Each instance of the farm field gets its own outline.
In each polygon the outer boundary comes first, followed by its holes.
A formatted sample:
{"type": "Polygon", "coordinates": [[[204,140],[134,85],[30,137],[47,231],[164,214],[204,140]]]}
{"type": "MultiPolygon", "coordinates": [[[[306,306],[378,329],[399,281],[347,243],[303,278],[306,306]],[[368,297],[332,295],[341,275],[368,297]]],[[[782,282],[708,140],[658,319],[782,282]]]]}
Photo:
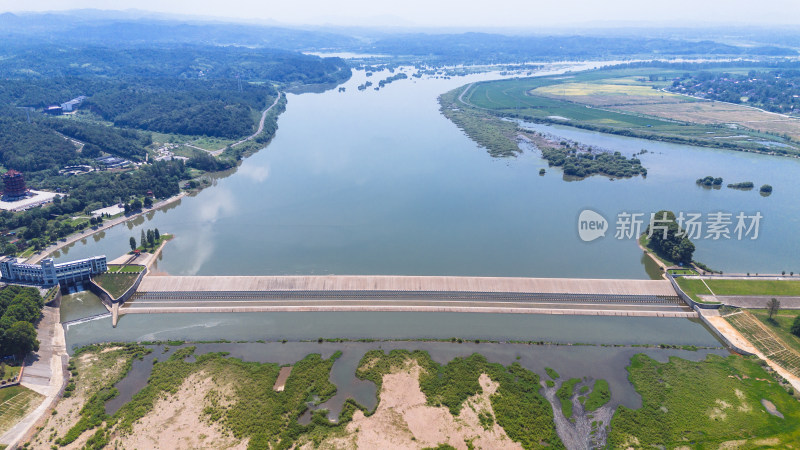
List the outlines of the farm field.
{"type": "Polygon", "coordinates": [[[600,70],[568,75],[483,82],[469,86],[460,99],[463,106],[472,106],[498,115],[548,123],[559,123],[604,132],[635,136],[647,139],[749,151],[800,153],[800,121],[748,107],[704,100],[663,91],[679,73],[676,70],[654,69],[600,70]]]}

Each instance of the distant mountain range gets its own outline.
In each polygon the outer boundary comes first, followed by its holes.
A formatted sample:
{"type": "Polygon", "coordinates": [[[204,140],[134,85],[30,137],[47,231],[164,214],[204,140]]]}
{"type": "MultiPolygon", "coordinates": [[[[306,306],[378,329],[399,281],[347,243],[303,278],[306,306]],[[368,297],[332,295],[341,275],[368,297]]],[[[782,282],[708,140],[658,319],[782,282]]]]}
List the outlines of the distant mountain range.
{"type": "Polygon", "coordinates": [[[387,54],[456,63],[485,62],[516,62],[538,60],[631,57],[725,56],[736,57],[797,57],[800,44],[800,32],[757,30],[728,30],[717,39],[709,30],[652,29],[581,30],[579,34],[565,34],[543,35],[513,30],[514,35],[477,32],[443,32],[431,29],[401,33],[386,29],[352,28],[303,28],[268,24],[223,22],[205,18],[181,17],[135,10],[125,11],[77,10],[62,12],[13,14],[0,14],[0,49],[49,43],[61,45],[131,46],[150,46],[160,44],[234,45],[300,51],[344,51],[387,54]]]}

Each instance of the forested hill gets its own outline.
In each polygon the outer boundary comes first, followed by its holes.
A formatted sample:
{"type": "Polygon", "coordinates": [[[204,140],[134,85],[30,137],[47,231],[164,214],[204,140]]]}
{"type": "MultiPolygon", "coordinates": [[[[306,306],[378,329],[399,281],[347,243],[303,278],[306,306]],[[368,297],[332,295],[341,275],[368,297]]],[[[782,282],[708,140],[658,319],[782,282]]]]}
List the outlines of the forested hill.
{"type": "Polygon", "coordinates": [[[251,135],[257,127],[255,118],[278,96],[275,85],[318,84],[335,84],[348,79],[352,74],[346,63],[338,58],[324,58],[281,50],[195,45],[156,46],[151,48],[115,48],[92,46],[39,45],[19,47],[0,45],[0,100],[3,128],[0,132],[0,165],[28,172],[57,169],[69,164],[81,163],[80,158],[94,158],[105,152],[136,161],[144,160],[147,147],[151,142],[148,131],[186,135],[236,139],[251,135]],[[49,105],[60,104],[78,96],[87,96],[80,108],[81,114],[90,113],[97,119],[112,123],[114,127],[95,121],[48,118],[39,112],[49,105]],[[52,130],[87,144],[80,155],[52,130]],[[28,119],[19,107],[33,108],[30,123],[21,123],[28,119]]]}
{"type": "Polygon", "coordinates": [[[147,47],[125,47],[115,48],[83,45],[71,46],[41,45],[0,46],[0,78],[23,78],[78,77],[91,78],[98,77],[122,79],[135,78],[226,79],[239,78],[250,81],[270,81],[282,83],[326,84],[340,82],[349,78],[351,73],[347,64],[339,58],[325,58],[282,50],[228,46],[186,45],[147,47]]]}

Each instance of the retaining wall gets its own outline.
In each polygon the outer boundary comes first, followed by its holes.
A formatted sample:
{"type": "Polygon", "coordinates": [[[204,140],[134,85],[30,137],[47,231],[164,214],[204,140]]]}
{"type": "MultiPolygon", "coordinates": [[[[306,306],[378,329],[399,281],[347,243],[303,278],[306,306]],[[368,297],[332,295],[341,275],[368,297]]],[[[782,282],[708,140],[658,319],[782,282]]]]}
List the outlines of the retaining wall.
{"type": "Polygon", "coordinates": [[[697,312],[700,318],[707,327],[711,329],[718,338],[723,341],[726,346],[737,353],[747,356],[753,356],[754,354],[748,351],[742,349],[736,346],[732,343],[712,324],[708,320],[699,310],[697,312]]]}
{"type": "Polygon", "coordinates": [[[92,280],[90,280],[90,290],[98,296],[103,302],[106,307],[111,309],[113,303],[119,303],[121,304],[128,300],[136,291],[147,272],[147,267],[141,266],[143,269],[132,286],[124,293],[119,298],[115,299],[103,288],[92,280]]]}
{"type": "Polygon", "coordinates": [[[667,273],[667,277],[670,282],[678,295],[681,299],[694,309],[698,308],[703,309],[719,309],[722,305],[722,303],[716,304],[712,304],[700,303],[695,301],[688,296],[680,287],[675,280],[674,275],[667,273]]]}

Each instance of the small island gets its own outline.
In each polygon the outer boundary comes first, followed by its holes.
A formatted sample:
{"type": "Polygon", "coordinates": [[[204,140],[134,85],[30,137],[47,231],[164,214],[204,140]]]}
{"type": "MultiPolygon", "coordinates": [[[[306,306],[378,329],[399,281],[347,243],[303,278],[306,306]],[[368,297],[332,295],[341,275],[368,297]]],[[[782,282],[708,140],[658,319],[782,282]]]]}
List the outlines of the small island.
{"type": "Polygon", "coordinates": [[[750,181],[745,181],[747,182],[732,183],[727,185],[728,188],[742,190],[750,190],[754,188],[754,183],[750,181]]]}
{"type": "Polygon", "coordinates": [[[773,190],[772,186],[768,184],[765,184],[760,187],[760,194],[763,196],[770,196],[773,190]]]}
{"type": "Polygon", "coordinates": [[[627,158],[619,152],[610,153],[604,152],[596,153],[579,151],[567,148],[541,148],[542,156],[551,167],[562,167],[565,175],[583,178],[596,174],[620,178],[627,178],[639,175],[646,176],[648,171],[641,165],[641,161],[637,158],[627,158]]]}
{"type": "Polygon", "coordinates": [[[719,189],[723,182],[723,178],[719,177],[707,176],[696,180],[696,184],[705,187],[713,187],[719,189]]]}

